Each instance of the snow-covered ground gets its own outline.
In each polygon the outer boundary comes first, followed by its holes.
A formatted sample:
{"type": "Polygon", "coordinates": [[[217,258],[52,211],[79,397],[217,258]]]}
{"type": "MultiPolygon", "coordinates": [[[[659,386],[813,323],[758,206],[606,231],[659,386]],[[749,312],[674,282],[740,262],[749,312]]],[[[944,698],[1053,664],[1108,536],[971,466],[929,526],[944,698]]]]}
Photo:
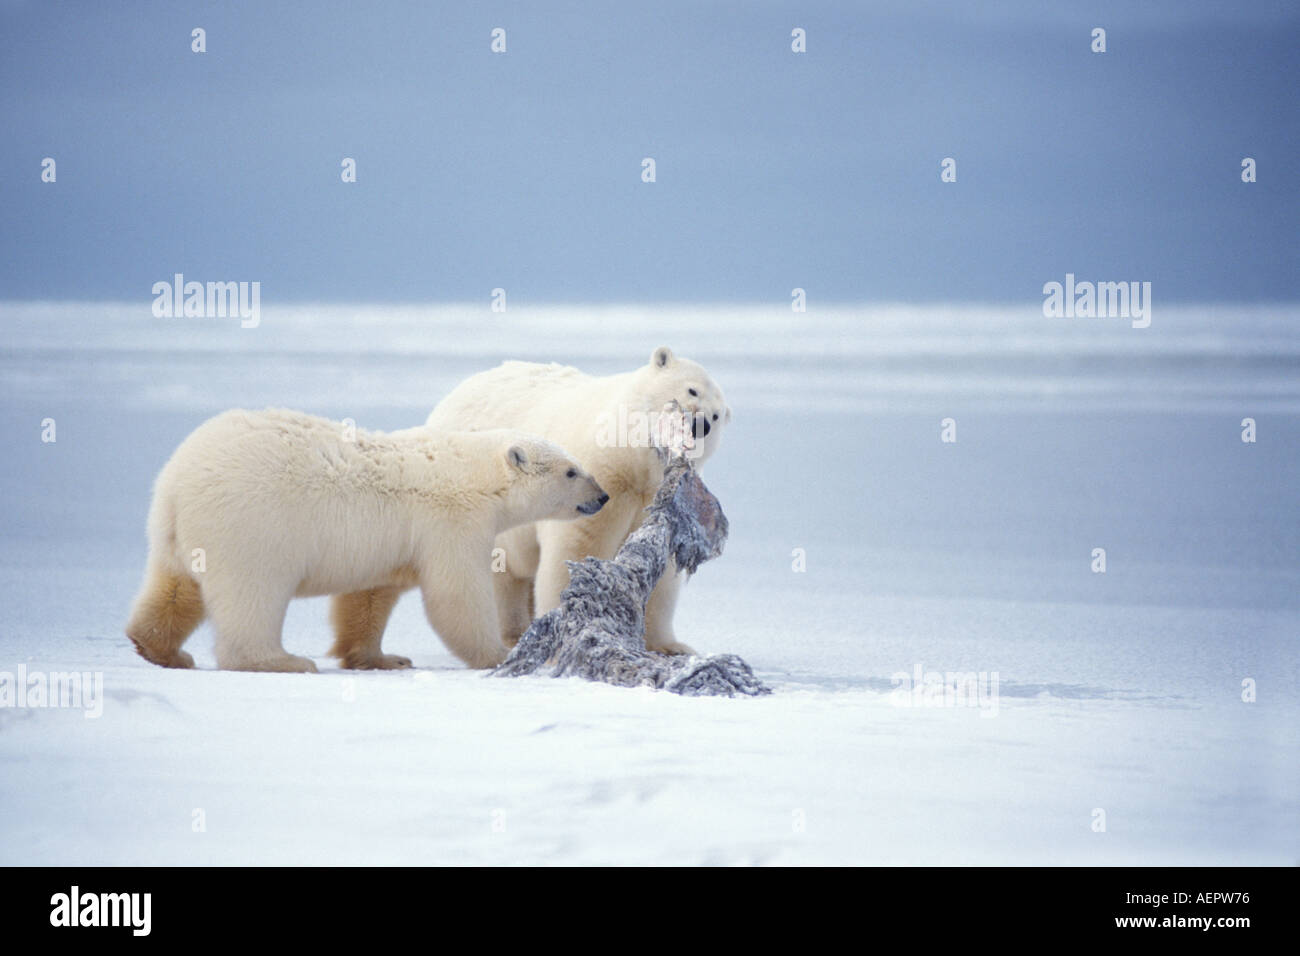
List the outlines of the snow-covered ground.
{"type": "Polygon", "coordinates": [[[788,307],[527,308],[264,306],[258,329],[224,319],[154,319],[144,304],[0,304],[0,424],[3,428],[0,672],[102,674],[102,715],[71,708],[0,707],[0,863],[999,863],[1300,863],[1300,508],[1300,309],[1157,307],[1149,330],[1115,319],[1047,319],[1031,307],[878,307],[789,313],[788,307]],[[288,405],[382,429],[413,425],[459,379],[507,357],[572,362],[594,371],[625,370],[663,343],[705,364],[725,388],[736,417],[705,477],[731,519],[729,548],[690,582],[678,613],[679,637],[703,652],[739,652],[776,691],[764,699],[692,699],[549,678],[495,679],[463,669],[426,626],[414,594],[399,605],[384,646],[416,660],[413,672],[344,673],[322,656],[329,643],[324,600],[295,602],[285,628],[286,647],[316,657],[320,675],[255,675],[215,672],[207,627],[189,642],[202,671],[156,669],[133,654],[121,628],[145,558],[144,520],[152,477],[175,445],[206,416],[232,406],[288,405]],[[989,674],[981,706],[904,706],[893,676],[916,671],[989,674]],[[940,442],[941,419],[956,420],[957,443],[940,442]],[[1257,442],[1240,441],[1245,417],[1257,420],[1257,442]],[[1106,548],[1106,573],[1092,573],[1093,548],[1106,548]],[[45,418],[55,419],[57,442],[40,441],[45,418]]]}

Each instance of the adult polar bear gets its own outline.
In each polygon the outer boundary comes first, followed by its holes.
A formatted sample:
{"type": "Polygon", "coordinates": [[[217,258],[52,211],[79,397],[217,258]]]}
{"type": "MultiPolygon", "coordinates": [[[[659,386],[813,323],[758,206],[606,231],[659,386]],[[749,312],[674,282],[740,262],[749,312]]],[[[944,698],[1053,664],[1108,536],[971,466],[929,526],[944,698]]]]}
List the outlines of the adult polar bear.
{"type": "Polygon", "coordinates": [[[513,431],[444,434],[419,427],[391,433],[370,432],[294,411],[228,411],[199,426],[178,448],[157,477],[148,521],[150,549],[146,576],[126,630],[141,656],[161,666],[193,668],[193,658],[180,647],[207,614],[215,624],[217,665],[224,670],[315,671],[313,661],[284,651],[280,631],[292,597],[366,591],[372,601],[346,622],[347,640],[337,640],[331,652],[347,667],[388,668],[411,666],[408,659],[380,653],[382,628],[370,625],[378,613],[385,620],[401,592],[418,584],[429,621],[446,645],[471,667],[493,667],[504,658],[492,581],[491,554],[494,537],[515,524],[574,518],[599,511],[608,497],[580,465],[554,444],[513,431]],[[202,566],[193,564],[201,548],[202,566]]]}
{"type": "MultiPolygon", "coordinates": [[[[662,346],[653,352],[648,363],[634,371],[599,378],[559,364],[509,362],[465,380],[434,409],[427,421],[428,427],[474,429],[509,427],[539,435],[565,447],[585,465],[611,498],[599,515],[566,524],[548,520],[520,526],[499,536],[496,545],[505,550],[506,572],[494,574],[505,643],[513,647],[533,618],[556,608],[570,576],[565,562],[591,556],[609,560],[640,523],[663,478],[663,465],[655,449],[645,440],[646,427],[640,428],[640,440],[623,430],[633,433],[673,400],[694,419],[697,464],[713,454],[732,415],[722,392],[704,368],[662,346]]],[[[683,574],[666,573],[649,598],[646,611],[646,642],[649,649],[672,654],[694,653],[690,647],[675,640],[673,616],[683,574]]]]}

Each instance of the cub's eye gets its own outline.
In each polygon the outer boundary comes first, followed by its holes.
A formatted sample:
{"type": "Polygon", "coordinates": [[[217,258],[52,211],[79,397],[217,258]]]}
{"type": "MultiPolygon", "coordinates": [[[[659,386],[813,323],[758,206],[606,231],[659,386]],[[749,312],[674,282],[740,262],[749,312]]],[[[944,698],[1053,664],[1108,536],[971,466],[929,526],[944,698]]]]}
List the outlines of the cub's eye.
{"type": "Polygon", "coordinates": [[[693,388],[688,388],[688,394],[692,397],[698,397],[698,392],[693,388]]]}
{"type": "Polygon", "coordinates": [[[576,478],[577,474],[575,469],[571,468],[566,472],[566,477],[570,479],[576,478]]]}

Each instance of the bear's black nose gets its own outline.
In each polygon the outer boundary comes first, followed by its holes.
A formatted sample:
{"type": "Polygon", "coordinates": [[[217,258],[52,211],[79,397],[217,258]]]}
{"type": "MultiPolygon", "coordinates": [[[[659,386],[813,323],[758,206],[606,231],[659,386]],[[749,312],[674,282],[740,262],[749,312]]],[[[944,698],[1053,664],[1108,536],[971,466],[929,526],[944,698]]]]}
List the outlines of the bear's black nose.
{"type": "Polygon", "coordinates": [[[599,497],[598,500],[601,506],[608,502],[610,496],[606,493],[602,493],[599,497]]]}
{"type": "Polygon", "coordinates": [[[693,419],[692,426],[692,436],[697,439],[707,436],[711,430],[711,425],[707,418],[702,415],[698,415],[693,419]]]}

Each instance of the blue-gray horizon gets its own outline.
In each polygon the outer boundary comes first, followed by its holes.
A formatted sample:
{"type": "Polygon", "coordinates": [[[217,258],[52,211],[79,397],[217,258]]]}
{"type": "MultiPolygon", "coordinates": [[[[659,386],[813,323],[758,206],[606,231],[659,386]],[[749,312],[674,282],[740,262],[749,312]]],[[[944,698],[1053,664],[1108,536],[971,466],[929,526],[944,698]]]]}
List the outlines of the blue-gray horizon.
{"type": "Polygon", "coordinates": [[[1084,10],[1017,0],[987,11],[949,3],[884,3],[863,11],[832,3],[664,4],[642,9],[502,3],[488,12],[396,3],[358,13],[344,4],[51,6],[11,1],[0,5],[0,195],[7,221],[0,238],[0,299],[134,299],[177,271],[207,280],[259,282],[283,301],[467,301],[504,289],[517,301],[787,301],[798,287],[813,301],[1037,301],[1040,287],[1069,273],[1114,282],[1150,282],[1158,303],[1294,301],[1300,256],[1294,220],[1300,184],[1288,169],[1300,146],[1294,115],[1300,11],[1291,3],[1094,3],[1084,10]],[[804,30],[806,52],[794,52],[793,30],[804,30]],[[193,52],[192,30],[202,28],[204,52],[193,52]],[[1096,28],[1106,30],[1105,52],[1094,52],[1096,28]],[[1256,182],[1243,182],[1244,160],[1252,159],[1256,182]],[[644,182],[644,159],[654,159],[655,181],[644,182]],[[492,52],[497,27],[505,50],[492,52]]]}

